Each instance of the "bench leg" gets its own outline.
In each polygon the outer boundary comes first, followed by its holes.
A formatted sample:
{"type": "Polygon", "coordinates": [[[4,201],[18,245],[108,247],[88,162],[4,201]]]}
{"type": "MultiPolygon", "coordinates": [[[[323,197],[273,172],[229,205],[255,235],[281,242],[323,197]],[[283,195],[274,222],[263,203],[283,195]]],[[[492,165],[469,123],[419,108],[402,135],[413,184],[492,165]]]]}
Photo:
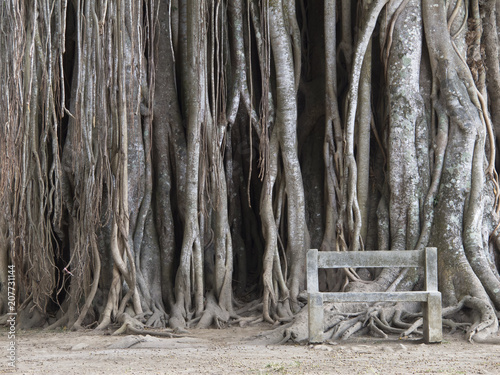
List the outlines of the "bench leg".
{"type": "Polygon", "coordinates": [[[438,292],[430,293],[429,295],[427,303],[424,304],[423,314],[424,320],[424,341],[427,343],[440,343],[442,340],[442,315],[441,294],[438,292]]]}
{"type": "Polygon", "coordinates": [[[324,341],[323,334],[323,298],[321,293],[310,293],[308,296],[308,315],[309,343],[321,343],[324,341]]]}

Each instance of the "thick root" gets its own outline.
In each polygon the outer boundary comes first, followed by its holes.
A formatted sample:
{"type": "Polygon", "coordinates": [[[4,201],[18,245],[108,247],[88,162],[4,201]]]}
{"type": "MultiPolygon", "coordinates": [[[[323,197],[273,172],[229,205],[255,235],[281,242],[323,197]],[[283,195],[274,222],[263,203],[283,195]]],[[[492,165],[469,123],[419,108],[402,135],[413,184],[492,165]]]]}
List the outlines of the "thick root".
{"type": "Polygon", "coordinates": [[[198,322],[197,327],[202,329],[211,327],[213,323],[219,328],[223,328],[228,324],[230,317],[229,312],[225,310],[220,307],[212,293],[208,293],[206,300],[206,306],[204,311],[201,317],[198,322]]]}
{"type": "Polygon", "coordinates": [[[159,337],[176,338],[184,337],[184,336],[176,334],[173,332],[165,330],[158,331],[150,329],[146,329],[144,324],[137,319],[132,317],[128,313],[123,313],[118,317],[118,321],[122,324],[120,328],[115,331],[112,335],[128,334],[143,335],[147,335],[159,337]]]}
{"type": "MultiPolygon", "coordinates": [[[[379,304],[366,310],[362,313],[343,313],[325,303],[325,340],[345,340],[356,335],[369,334],[373,336],[385,338],[395,334],[404,339],[424,336],[421,330],[423,323],[422,313],[414,311],[413,305],[397,304],[379,304]]],[[[450,334],[459,329],[466,331],[466,337],[470,342],[500,344],[500,338],[498,334],[498,321],[492,306],[479,299],[468,296],[464,298],[456,305],[443,309],[443,326],[450,328],[450,334]],[[460,311],[465,307],[473,310],[473,323],[459,322],[452,319],[453,315],[460,311]]],[[[296,315],[293,323],[286,326],[281,326],[275,330],[278,337],[277,342],[282,343],[289,341],[298,342],[304,342],[308,340],[308,321],[307,307],[296,315]]],[[[347,312],[352,305],[347,304],[343,306],[347,312]]],[[[265,335],[272,339],[271,335],[265,335]]]]}

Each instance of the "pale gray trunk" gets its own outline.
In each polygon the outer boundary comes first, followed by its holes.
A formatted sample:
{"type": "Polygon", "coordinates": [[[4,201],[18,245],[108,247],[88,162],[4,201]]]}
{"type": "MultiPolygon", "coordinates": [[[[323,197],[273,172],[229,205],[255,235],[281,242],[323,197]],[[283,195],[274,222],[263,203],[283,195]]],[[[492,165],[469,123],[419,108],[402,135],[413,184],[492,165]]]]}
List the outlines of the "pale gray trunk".
{"type": "Polygon", "coordinates": [[[295,303],[300,289],[304,284],[304,270],[305,252],[308,245],[308,236],[305,221],[304,195],[302,179],[297,153],[297,136],[296,132],[297,122],[297,113],[293,56],[290,40],[286,32],[282,4],[280,0],[274,4],[270,4],[270,27],[271,42],[275,64],[277,88],[276,124],[281,152],[283,159],[286,184],[288,215],[288,245],[290,253],[291,265],[289,280],[290,284],[291,300],[295,303]]]}

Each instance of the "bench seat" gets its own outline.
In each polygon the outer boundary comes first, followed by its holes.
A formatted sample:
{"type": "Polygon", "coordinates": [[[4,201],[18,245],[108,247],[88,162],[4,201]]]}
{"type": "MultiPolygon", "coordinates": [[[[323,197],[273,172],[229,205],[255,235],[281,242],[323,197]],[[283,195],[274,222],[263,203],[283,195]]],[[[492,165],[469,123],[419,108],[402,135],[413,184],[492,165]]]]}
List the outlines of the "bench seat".
{"type": "Polygon", "coordinates": [[[345,303],[350,302],[419,302],[423,303],[424,333],[424,342],[429,343],[438,343],[442,341],[441,293],[437,290],[437,248],[426,248],[424,250],[390,251],[338,252],[320,252],[316,249],[309,250],[307,256],[308,309],[309,319],[309,342],[314,343],[323,342],[323,302],[329,302],[345,303]],[[361,267],[367,268],[400,267],[424,267],[425,291],[376,292],[349,292],[339,293],[319,292],[318,281],[318,268],[358,268],[361,267]]]}

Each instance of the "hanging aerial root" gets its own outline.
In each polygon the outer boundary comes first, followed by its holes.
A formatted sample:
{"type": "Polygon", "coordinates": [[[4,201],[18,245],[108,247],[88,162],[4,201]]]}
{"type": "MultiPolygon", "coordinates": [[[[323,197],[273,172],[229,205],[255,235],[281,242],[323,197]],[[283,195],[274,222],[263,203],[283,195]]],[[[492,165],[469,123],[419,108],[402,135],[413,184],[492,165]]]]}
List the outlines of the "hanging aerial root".
{"type": "Polygon", "coordinates": [[[395,24],[403,10],[405,9],[409,1],[410,0],[404,0],[400,5],[394,14],[392,18],[390,23],[389,30],[386,37],[384,51],[385,51],[384,56],[384,65],[385,77],[387,77],[387,70],[392,44],[393,35],[395,24]]]}
{"type": "Polygon", "coordinates": [[[92,248],[94,260],[93,268],[94,276],[94,280],[92,284],[90,293],[87,297],[84,305],[81,311],[79,316],[71,328],[73,330],[77,330],[81,328],[81,324],[87,313],[92,303],[97,291],[99,278],[100,276],[101,265],[99,253],[96,244],[93,244],[92,248]]]}
{"type": "MultiPolygon", "coordinates": [[[[367,48],[378,19],[380,13],[388,1],[386,0],[379,0],[373,2],[368,15],[360,34],[355,52],[351,77],[351,82],[348,94],[349,104],[347,114],[347,121],[345,133],[345,140],[346,142],[345,153],[344,178],[349,179],[344,182],[343,189],[341,209],[342,213],[347,213],[348,223],[348,233],[352,233],[351,244],[352,250],[355,251],[360,248],[360,241],[361,219],[357,199],[353,199],[357,195],[356,191],[357,181],[357,168],[354,156],[354,143],[355,123],[358,104],[358,92],[362,65],[367,48]]],[[[343,214],[341,214],[340,220],[341,224],[344,219],[343,214]]]]}

